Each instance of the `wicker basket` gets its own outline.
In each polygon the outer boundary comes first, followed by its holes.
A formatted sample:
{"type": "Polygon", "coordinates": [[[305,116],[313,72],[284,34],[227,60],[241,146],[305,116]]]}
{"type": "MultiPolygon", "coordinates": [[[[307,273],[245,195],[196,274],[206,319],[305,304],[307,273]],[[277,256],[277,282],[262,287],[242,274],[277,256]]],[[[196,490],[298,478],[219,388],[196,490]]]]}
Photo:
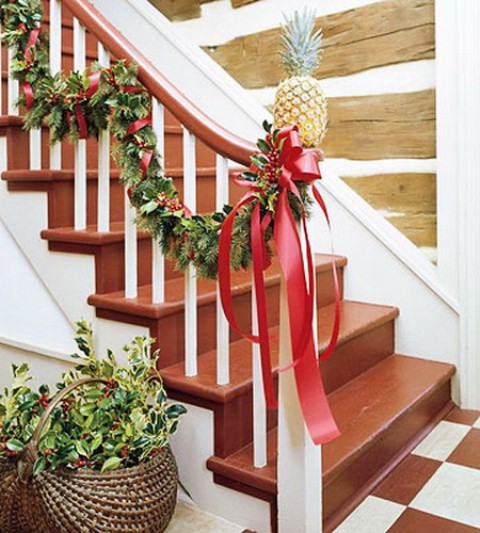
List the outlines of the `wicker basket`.
{"type": "Polygon", "coordinates": [[[177,496],[178,470],[170,447],[163,448],[162,452],[147,462],[131,468],[121,469],[101,473],[93,470],[74,470],[60,469],[50,472],[46,471],[37,476],[32,476],[33,465],[37,457],[37,446],[43,428],[52,410],[74,389],[84,384],[106,380],[90,378],[82,380],[61,391],[51,402],[41,418],[30,443],[16,464],[0,457],[0,533],[97,533],[130,532],[159,533],[165,530],[174,513],[177,496]]]}

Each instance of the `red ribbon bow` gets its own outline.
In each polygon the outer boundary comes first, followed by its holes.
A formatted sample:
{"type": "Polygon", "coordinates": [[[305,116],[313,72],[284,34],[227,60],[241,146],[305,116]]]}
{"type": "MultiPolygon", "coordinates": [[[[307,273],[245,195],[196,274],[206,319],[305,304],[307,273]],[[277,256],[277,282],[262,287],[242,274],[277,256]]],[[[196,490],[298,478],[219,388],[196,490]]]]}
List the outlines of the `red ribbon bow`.
{"type": "MultiPolygon", "coordinates": [[[[132,123],[128,128],[126,134],[129,135],[133,135],[140,130],[147,126],[152,124],[152,116],[148,116],[142,119],[139,119],[132,123]]],[[[144,150],[142,158],[140,162],[140,167],[142,171],[142,178],[145,176],[152,159],[154,151],[151,149],[139,145],[140,149],[144,150]]]]}
{"type": "MultiPolygon", "coordinates": [[[[79,136],[80,139],[88,139],[88,124],[84,112],[80,103],[78,103],[74,109],[75,116],[77,121],[79,136]]],[[[98,71],[89,76],[89,86],[88,90],[84,93],[80,94],[81,98],[89,99],[95,94],[99,87],[101,73],[102,72],[98,71]]]]}
{"type": "MultiPolygon", "coordinates": [[[[274,239],[281,267],[286,281],[292,357],[292,364],[280,371],[293,369],[302,413],[313,442],[317,444],[325,443],[338,436],[339,432],[331,413],[324,389],[317,357],[313,331],[314,281],[315,275],[310,243],[308,237],[305,212],[301,213],[302,227],[305,238],[307,265],[306,275],[300,237],[288,198],[288,191],[301,200],[295,181],[312,183],[321,177],[318,165],[319,153],[313,150],[307,151],[301,146],[297,126],[281,129],[278,139],[283,145],[279,163],[283,166],[278,181],[279,193],[274,216],[274,239]]],[[[264,193],[250,181],[236,182],[250,188],[225,219],[219,239],[219,282],[221,299],[225,314],[232,328],[245,338],[260,345],[262,374],[267,407],[277,408],[277,401],[275,397],[268,331],[266,296],[263,274],[269,263],[264,234],[271,221],[271,216],[268,212],[262,219],[258,195],[264,193]],[[251,221],[251,235],[255,292],[257,304],[258,337],[244,333],[238,324],[233,307],[230,270],[230,254],[233,226],[236,214],[246,205],[255,201],[251,221]]],[[[332,258],[335,287],[336,310],[333,332],[328,346],[320,359],[325,360],[333,353],[339,333],[340,301],[335,265],[332,258]]],[[[324,202],[316,188],[312,187],[314,197],[324,213],[329,224],[328,214],[324,202]]]]}
{"type": "MultiPolygon", "coordinates": [[[[36,44],[40,34],[40,28],[36,28],[31,31],[24,52],[25,60],[29,68],[33,60],[33,50],[36,44]]],[[[34,103],[34,98],[33,89],[30,83],[26,81],[22,81],[21,86],[25,96],[26,106],[29,111],[32,108],[34,103]]],[[[28,31],[24,23],[19,24],[19,28],[22,32],[27,33],[28,31]]]]}

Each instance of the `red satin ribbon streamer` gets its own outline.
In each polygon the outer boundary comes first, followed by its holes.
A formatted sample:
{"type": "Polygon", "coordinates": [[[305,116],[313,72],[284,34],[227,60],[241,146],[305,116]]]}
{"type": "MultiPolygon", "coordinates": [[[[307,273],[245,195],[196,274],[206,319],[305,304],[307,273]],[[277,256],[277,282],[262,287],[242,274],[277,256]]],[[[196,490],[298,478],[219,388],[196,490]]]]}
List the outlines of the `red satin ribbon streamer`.
{"type": "MultiPolygon", "coordinates": [[[[305,237],[307,261],[307,275],[304,268],[302,247],[298,230],[288,199],[288,191],[300,198],[299,192],[293,180],[309,183],[321,178],[318,166],[318,155],[313,151],[305,151],[301,145],[296,126],[282,129],[278,137],[284,142],[281,156],[282,172],[278,183],[280,190],[275,212],[274,236],[277,252],[286,282],[289,314],[292,363],[287,369],[293,368],[302,413],[313,442],[317,444],[325,443],[338,436],[339,432],[331,413],[322,382],[313,334],[314,268],[307,230],[305,213],[302,213],[302,227],[305,237]]],[[[263,272],[268,265],[264,233],[271,219],[268,214],[262,221],[258,196],[264,193],[249,182],[239,182],[240,186],[249,184],[250,189],[230,212],[223,224],[219,242],[219,278],[220,294],[225,314],[232,328],[245,338],[260,345],[262,373],[267,407],[272,408],[278,407],[274,391],[268,331],[267,308],[263,272]],[[231,291],[230,254],[233,226],[236,215],[243,207],[256,201],[252,214],[251,235],[255,293],[257,301],[258,336],[247,334],[241,330],[235,315],[231,291]]],[[[327,359],[335,349],[339,328],[339,293],[334,262],[333,261],[336,290],[336,307],[334,327],[328,349],[327,359]]],[[[314,187],[314,197],[329,220],[325,205],[318,191],[314,187]]]]}
{"type": "Polygon", "coordinates": [[[144,152],[144,153],[142,158],[140,162],[140,167],[142,171],[142,178],[144,177],[147,171],[153,156],[153,150],[149,149],[144,152]]]}
{"type": "MultiPolygon", "coordinates": [[[[32,51],[35,46],[40,34],[40,29],[36,28],[30,33],[24,53],[27,64],[30,65],[33,60],[33,56],[32,51]]],[[[34,98],[33,89],[30,83],[24,81],[20,84],[25,96],[26,106],[28,110],[32,108],[34,103],[34,98]]],[[[19,24],[19,29],[26,33],[28,31],[24,23],[19,24]]]]}
{"type": "Polygon", "coordinates": [[[24,93],[26,105],[27,109],[30,110],[33,106],[34,102],[34,98],[33,89],[30,83],[24,81],[22,82],[21,83],[21,87],[24,93]]]}
{"type": "MultiPolygon", "coordinates": [[[[127,135],[132,135],[152,123],[152,117],[148,116],[143,119],[139,119],[132,123],[127,130],[127,135]]],[[[142,171],[142,177],[144,177],[147,171],[153,156],[153,150],[148,148],[144,153],[140,162],[140,166],[142,171]]],[[[133,87],[128,89],[138,89],[133,87]]],[[[138,92],[136,91],[127,91],[130,92],[138,92]]]]}
{"type": "Polygon", "coordinates": [[[86,92],[86,98],[90,99],[96,92],[98,90],[101,76],[101,71],[97,71],[89,76],[89,78],[90,84],[88,89],[86,92]]]}
{"type": "Polygon", "coordinates": [[[126,134],[128,135],[132,135],[153,122],[151,116],[148,116],[143,119],[139,119],[132,123],[127,130],[126,134]]]}
{"type": "Polygon", "coordinates": [[[26,48],[25,49],[25,58],[28,63],[32,63],[33,59],[32,51],[35,46],[38,39],[40,32],[40,28],[35,28],[37,29],[32,30],[29,37],[26,48]]]}
{"type": "MultiPolygon", "coordinates": [[[[74,111],[78,126],[79,136],[80,139],[88,139],[88,124],[81,104],[77,104],[74,109],[74,111]]],[[[95,94],[98,89],[100,80],[101,72],[96,72],[89,76],[89,87],[85,94],[85,98],[89,99],[95,94]]]]}

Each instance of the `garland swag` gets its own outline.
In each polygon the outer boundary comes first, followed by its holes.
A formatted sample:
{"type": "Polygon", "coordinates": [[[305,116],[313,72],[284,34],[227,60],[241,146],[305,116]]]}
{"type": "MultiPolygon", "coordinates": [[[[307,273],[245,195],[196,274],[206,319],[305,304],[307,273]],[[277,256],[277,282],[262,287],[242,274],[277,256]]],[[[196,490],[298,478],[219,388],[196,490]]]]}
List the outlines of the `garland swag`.
{"type": "MultiPolygon", "coordinates": [[[[24,128],[31,129],[46,125],[51,128],[51,142],[76,141],[80,138],[97,137],[100,130],[109,129],[117,141],[113,149],[114,160],[122,168],[121,181],[127,185],[131,203],[136,208],[139,225],[153,234],[167,258],[175,261],[177,269],[184,271],[191,262],[196,268],[198,277],[216,278],[218,271],[218,247],[220,230],[232,207],[227,205],[220,211],[209,214],[191,214],[181,201],[172,179],[165,176],[156,146],[156,137],[151,124],[151,99],[146,89],[138,80],[136,66],[123,60],[117,62],[108,69],[94,62],[89,71],[51,74],[48,62],[48,35],[40,29],[43,13],[41,0],[0,0],[0,21],[3,29],[2,40],[14,50],[11,72],[23,90],[17,105],[27,108],[24,128]]],[[[281,173],[280,159],[283,143],[269,124],[265,121],[266,138],[257,141],[259,152],[251,155],[251,168],[240,176],[244,182],[249,182],[258,189],[258,201],[263,215],[270,212],[273,219],[264,234],[266,243],[272,238],[276,202],[279,194],[278,179],[281,173]]],[[[234,270],[248,267],[252,260],[250,230],[253,205],[249,205],[236,214],[232,233],[231,266],[234,270]]],[[[301,200],[289,192],[289,201],[296,219],[311,202],[306,184],[297,182],[301,200]]]]}

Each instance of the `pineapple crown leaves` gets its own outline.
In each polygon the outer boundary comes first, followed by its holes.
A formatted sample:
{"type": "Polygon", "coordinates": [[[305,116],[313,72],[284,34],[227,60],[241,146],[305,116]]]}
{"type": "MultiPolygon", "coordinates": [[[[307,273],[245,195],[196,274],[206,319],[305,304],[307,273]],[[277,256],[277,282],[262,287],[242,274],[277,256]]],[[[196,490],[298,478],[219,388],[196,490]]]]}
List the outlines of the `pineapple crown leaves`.
{"type": "Polygon", "coordinates": [[[282,26],[284,33],[281,38],[283,50],[280,53],[284,67],[289,75],[294,76],[312,75],[315,69],[320,65],[321,57],[322,29],[314,31],[315,19],[315,11],[305,8],[301,11],[295,11],[289,16],[284,14],[286,25],[282,26]]]}

